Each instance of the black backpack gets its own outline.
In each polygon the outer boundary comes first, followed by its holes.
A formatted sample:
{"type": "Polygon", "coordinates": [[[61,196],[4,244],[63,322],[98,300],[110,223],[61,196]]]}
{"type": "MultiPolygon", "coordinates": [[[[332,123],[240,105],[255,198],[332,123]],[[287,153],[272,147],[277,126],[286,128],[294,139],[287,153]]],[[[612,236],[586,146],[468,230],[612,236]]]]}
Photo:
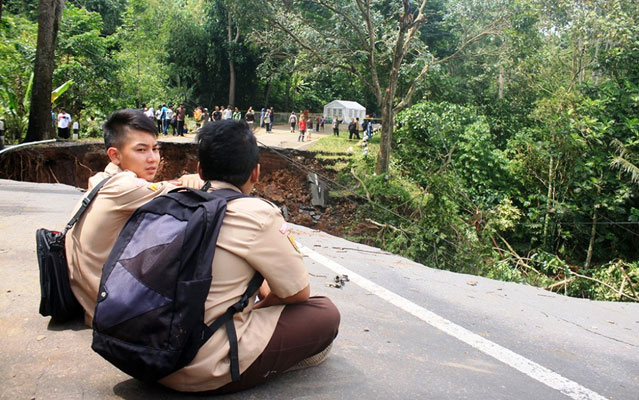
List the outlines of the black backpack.
{"type": "Polygon", "coordinates": [[[83,315],[83,308],[73,294],[70,283],[65,246],[65,238],[67,233],[83,215],[97,195],[99,191],[111,177],[107,177],[97,184],[88,195],[83,198],[81,205],[75,214],[68,223],[63,232],[49,230],[41,228],[36,231],[36,240],[37,256],[40,273],[41,299],[39,311],[42,316],[51,316],[55,322],[65,322],[83,315]]]}
{"type": "Polygon", "coordinates": [[[217,239],[228,201],[247,196],[229,189],[216,190],[210,193],[189,189],[176,189],[147,203],[135,211],[124,226],[103,268],[93,323],[93,350],[127,374],[144,381],[156,381],[185,366],[194,358],[198,350],[220,326],[225,324],[230,344],[231,373],[233,381],[240,380],[237,341],[233,319],[234,314],[244,309],[263,281],[262,275],[256,273],[241,299],[209,326],[204,324],[204,306],[211,284],[211,267],[217,239]]]}

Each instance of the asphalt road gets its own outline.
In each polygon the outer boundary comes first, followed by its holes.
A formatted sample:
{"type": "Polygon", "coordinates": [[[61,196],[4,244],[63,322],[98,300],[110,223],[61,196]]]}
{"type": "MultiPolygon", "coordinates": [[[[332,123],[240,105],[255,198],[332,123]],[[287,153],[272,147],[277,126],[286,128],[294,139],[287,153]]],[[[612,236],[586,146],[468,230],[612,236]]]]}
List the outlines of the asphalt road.
{"type": "MultiPolygon", "coordinates": [[[[599,302],[568,298],[532,287],[432,269],[391,254],[296,225],[296,240],[302,245],[313,293],[330,296],[342,313],[341,330],[328,360],[319,367],[291,372],[266,385],[227,398],[250,399],[417,399],[639,399],[639,304],[599,302]],[[335,276],[345,274],[351,279],[340,289],[329,286],[335,276]]],[[[142,384],[117,370],[90,350],[91,332],[79,323],[57,325],[38,314],[39,288],[34,233],[38,227],[62,228],[81,192],[69,186],[0,180],[0,393],[1,399],[73,399],[88,398],[159,399],[194,398],[152,385],[142,384]]]]}

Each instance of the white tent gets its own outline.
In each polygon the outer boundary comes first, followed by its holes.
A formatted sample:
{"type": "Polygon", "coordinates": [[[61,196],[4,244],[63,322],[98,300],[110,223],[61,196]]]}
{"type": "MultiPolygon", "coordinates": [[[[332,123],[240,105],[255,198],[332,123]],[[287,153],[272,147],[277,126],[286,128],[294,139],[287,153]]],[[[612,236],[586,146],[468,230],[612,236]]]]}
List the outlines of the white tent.
{"type": "Polygon", "coordinates": [[[331,120],[337,118],[341,120],[345,123],[349,123],[356,118],[360,118],[360,124],[366,115],[366,109],[360,104],[354,101],[334,100],[324,106],[324,111],[323,113],[324,117],[331,120]]]}

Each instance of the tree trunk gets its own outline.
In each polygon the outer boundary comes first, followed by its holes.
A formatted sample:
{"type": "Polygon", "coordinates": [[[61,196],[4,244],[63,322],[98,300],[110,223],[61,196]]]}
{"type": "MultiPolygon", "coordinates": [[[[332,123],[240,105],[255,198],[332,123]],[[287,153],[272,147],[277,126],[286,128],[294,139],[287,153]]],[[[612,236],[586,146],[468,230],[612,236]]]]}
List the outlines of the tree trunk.
{"type": "Polygon", "coordinates": [[[286,79],[285,96],[284,110],[287,112],[292,109],[290,107],[290,97],[292,73],[288,74],[286,79]]]}
{"type": "Polygon", "coordinates": [[[584,267],[586,269],[590,268],[591,264],[592,257],[594,249],[594,245],[596,236],[596,231],[598,219],[598,210],[599,206],[598,204],[594,207],[592,224],[591,235],[587,252],[587,255],[584,267]]]}
{"type": "Polygon", "coordinates": [[[393,110],[392,97],[388,96],[385,96],[382,106],[382,129],[380,141],[380,148],[377,159],[376,168],[376,174],[385,174],[388,170],[392,148],[393,120],[393,110]]]}
{"type": "Polygon", "coordinates": [[[544,248],[547,248],[548,242],[548,232],[550,221],[550,216],[551,210],[553,206],[552,199],[554,180],[554,158],[551,154],[550,159],[548,173],[548,186],[546,206],[547,210],[544,220],[543,233],[543,240],[544,248]]]}
{"type": "Polygon", "coordinates": [[[235,89],[236,83],[235,62],[231,59],[229,59],[229,90],[228,103],[232,108],[235,104],[235,89]]]}
{"type": "MultiPolygon", "coordinates": [[[[228,103],[232,108],[235,104],[236,77],[234,55],[230,50],[227,54],[229,59],[228,61],[229,65],[229,88],[228,103]]],[[[230,45],[235,42],[239,39],[239,30],[238,30],[234,42],[232,35],[232,16],[230,10],[227,10],[227,34],[228,44],[230,45]]]]}
{"type": "MultiPolygon", "coordinates": [[[[598,210],[601,204],[595,204],[594,206],[592,224],[591,234],[585,263],[584,268],[586,269],[590,268],[593,254],[596,235],[597,226],[598,218],[598,210]]],[[[598,202],[601,195],[601,186],[603,183],[603,171],[600,175],[600,181],[597,187],[597,197],[596,199],[598,202]]]]}
{"type": "Polygon", "coordinates": [[[498,99],[501,100],[503,99],[504,83],[504,75],[503,66],[500,66],[499,70],[498,83],[498,99]]]}
{"type": "Polygon", "coordinates": [[[38,33],[31,101],[29,121],[25,142],[36,141],[56,136],[51,117],[51,103],[52,79],[55,57],[55,48],[59,24],[65,0],[39,0],[38,13],[38,33]]]}
{"type": "Polygon", "coordinates": [[[140,57],[137,57],[137,104],[136,108],[138,108],[138,110],[141,106],[141,102],[140,81],[140,57]]]}

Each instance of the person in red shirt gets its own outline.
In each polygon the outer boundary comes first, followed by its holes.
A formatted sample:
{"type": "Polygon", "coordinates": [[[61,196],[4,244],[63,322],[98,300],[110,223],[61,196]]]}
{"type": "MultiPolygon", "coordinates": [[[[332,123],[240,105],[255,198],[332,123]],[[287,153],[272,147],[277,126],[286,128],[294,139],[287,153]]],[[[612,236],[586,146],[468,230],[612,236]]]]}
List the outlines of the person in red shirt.
{"type": "Polygon", "coordinates": [[[298,137],[298,142],[301,141],[303,142],[304,141],[304,137],[307,127],[307,122],[305,118],[300,118],[299,123],[299,127],[300,133],[298,137]]]}

